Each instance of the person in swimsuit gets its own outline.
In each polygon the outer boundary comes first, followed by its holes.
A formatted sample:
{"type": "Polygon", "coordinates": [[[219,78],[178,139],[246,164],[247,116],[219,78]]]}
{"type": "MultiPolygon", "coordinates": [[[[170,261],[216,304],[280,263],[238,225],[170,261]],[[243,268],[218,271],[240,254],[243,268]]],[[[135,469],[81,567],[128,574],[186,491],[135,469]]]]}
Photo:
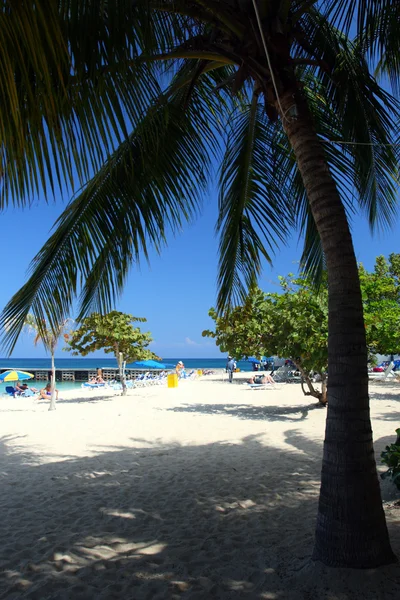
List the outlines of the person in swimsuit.
{"type": "Polygon", "coordinates": [[[272,376],[268,374],[264,374],[260,376],[251,377],[248,381],[249,384],[253,384],[262,385],[269,383],[271,384],[275,384],[275,382],[272,376]]]}
{"type": "MultiPolygon", "coordinates": [[[[48,400],[51,398],[51,385],[52,384],[48,383],[45,388],[41,389],[40,392],[40,398],[48,400]]],[[[58,393],[59,393],[57,389],[55,389],[56,399],[57,401],[58,399],[58,393]]]]}

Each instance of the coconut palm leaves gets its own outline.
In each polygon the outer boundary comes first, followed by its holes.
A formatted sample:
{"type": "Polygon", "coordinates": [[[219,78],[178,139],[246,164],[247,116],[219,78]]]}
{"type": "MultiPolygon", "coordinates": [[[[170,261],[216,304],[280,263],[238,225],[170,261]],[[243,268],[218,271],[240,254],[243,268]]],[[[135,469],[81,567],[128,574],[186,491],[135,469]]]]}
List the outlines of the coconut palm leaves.
{"type": "Polygon", "coordinates": [[[149,245],[160,251],[165,243],[167,234],[177,232],[185,221],[192,219],[198,211],[202,193],[207,185],[211,163],[210,158],[217,148],[211,146],[211,137],[218,126],[213,113],[218,114],[218,104],[225,102],[216,94],[209,97],[211,87],[215,87],[221,76],[211,75],[202,87],[192,89],[187,67],[172,79],[171,91],[160,97],[158,103],[150,108],[146,117],[89,183],[81,194],[72,201],[58,221],[56,230],[32,263],[31,276],[14,298],[15,303],[7,314],[8,330],[6,335],[15,338],[20,330],[22,314],[26,315],[30,309],[39,316],[39,325],[46,317],[52,328],[68,316],[72,300],[81,287],[81,316],[90,311],[112,306],[116,296],[121,290],[132,261],[139,262],[141,256],[147,257],[149,245]],[[44,311],[47,297],[51,297],[56,311],[44,311]]]}
{"type": "MultiPolygon", "coordinates": [[[[324,257],[296,163],[283,129],[268,67],[254,17],[252,2],[144,0],[129,4],[126,18],[104,1],[103,11],[93,17],[91,3],[64,2],[65,13],[60,25],[77,67],[63,97],[65,118],[79,135],[74,152],[83,175],[106,156],[103,164],[62,214],[50,239],[34,259],[27,284],[8,302],[1,320],[9,325],[2,341],[11,350],[29,311],[54,326],[68,315],[74,296],[80,292],[80,318],[92,310],[108,312],[122,289],[131,263],[147,256],[150,246],[160,251],[170,232],[178,231],[185,220],[192,219],[200,208],[201,195],[213,173],[219,168],[220,212],[217,228],[220,235],[219,309],[240,300],[259,273],[264,259],[271,261],[276,246],[284,241],[293,226],[299,229],[304,240],[303,266],[315,274],[321,271],[324,257]],[[98,43],[92,59],[84,32],[88,25],[98,43]],[[124,45],[114,39],[118,29],[127,32],[124,45]],[[91,151],[81,158],[84,146],[91,151]]],[[[398,118],[399,107],[393,97],[381,88],[370,73],[365,57],[366,21],[360,20],[364,28],[352,42],[334,25],[343,23],[344,3],[335,1],[336,13],[321,14],[314,2],[300,1],[258,3],[275,73],[283,90],[293,85],[303,89],[329,165],[350,215],[358,200],[372,225],[390,223],[394,212],[398,158],[393,147],[392,123],[398,118]],[[273,30],[277,21],[281,30],[273,30]]],[[[65,165],[70,164],[68,147],[54,138],[52,148],[64,151],[65,165]]],[[[57,179],[63,179],[63,165],[49,154],[48,169],[55,160],[57,179]]],[[[376,8],[361,2],[371,19],[378,18],[376,8]]]]}
{"type": "Polygon", "coordinates": [[[72,188],[77,177],[80,183],[86,182],[90,173],[102,166],[107,154],[128,135],[127,121],[137,121],[152,99],[161,91],[152,71],[143,63],[134,62],[140,52],[141,39],[133,25],[139,19],[129,0],[120,0],[112,4],[105,0],[96,3],[74,0],[22,3],[6,0],[0,14],[0,48],[2,58],[0,68],[0,104],[2,108],[0,131],[2,146],[0,157],[0,208],[11,200],[22,204],[27,203],[40,189],[49,195],[66,182],[72,188]]]}
{"type": "Polygon", "coordinates": [[[260,274],[262,257],[271,263],[271,255],[279,242],[283,243],[293,223],[292,206],[290,195],[291,190],[280,164],[282,157],[277,148],[279,129],[269,123],[264,110],[258,101],[258,95],[255,90],[250,104],[244,109],[237,112],[231,120],[225,153],[220,170],[219,217],[216,230],[220,233],[220,265],[218,283],[219,290],[218,307],[223,310],[226,306],[241,301],[246,295],[248,289],[260,274]]]}

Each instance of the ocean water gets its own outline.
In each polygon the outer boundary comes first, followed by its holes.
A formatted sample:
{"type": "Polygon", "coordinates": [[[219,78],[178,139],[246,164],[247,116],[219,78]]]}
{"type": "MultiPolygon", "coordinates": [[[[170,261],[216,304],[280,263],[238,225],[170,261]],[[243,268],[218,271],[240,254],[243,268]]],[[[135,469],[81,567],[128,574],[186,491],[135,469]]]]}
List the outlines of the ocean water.
{"type": "MultiPolygon", "coordinates": [[[[56,358],[55,363],[57,369],[94,369],[108,367],[116,368],[117,364],[114,357],[108,358],[56,358]]],[[[183,358],[185,357],[171,358],[162,358],[162,362],[171,366],[171,368],[175,366],[179,360],[182,360],[186,369],[220,369],[225,368],[227,358],[183,358]]],[[[37,369],[51,369],[51,362],[50,358],[0,358],[0,370],[13,368],[22,370],[37,369]]],[[[252,371],[252,363],[245,361],[238,361],[238,366],[241,370],[252,371]]]]}
{"type": "MultiPolygon", "coordinates": [[[[108,367],[117,368],[117,363],[114,357],[108,358],[56,358],[55,363],[57,369],[94,369],[108,367]]],[[[194,369],[224,369],[227,361],[227,358],[189,358],[179,357],[177,358],[163,358],[162,362],[170,368],[174,368],[178,361],[182,360],[187,371],[194,369]]],[[[51,370],[51,362],[50,358],[0,358],[0,372],[6,369],[14,369],[23,370],[35,369],[51,370]]],[[[81,388],[81,382],[77,383],[73,382],[57,382],[57,387],[60,391],[81,388]]],[[[237,366],[243,371],[252,371],[252,363],[245,361],[238,361],[237,366]]],[[[45,382],[33,382],[32,386],[38,388],[44,387],[45,382]]],[[[6,384],[0,384],[0,394],[5,393],[5,386],[13,383],[6,384]]]]}

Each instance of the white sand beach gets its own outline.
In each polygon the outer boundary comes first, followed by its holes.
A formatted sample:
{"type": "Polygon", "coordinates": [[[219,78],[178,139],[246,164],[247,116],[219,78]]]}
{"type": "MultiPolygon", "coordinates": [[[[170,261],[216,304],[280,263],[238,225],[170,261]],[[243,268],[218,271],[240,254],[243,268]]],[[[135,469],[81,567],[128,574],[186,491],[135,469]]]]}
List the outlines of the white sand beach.
{"type": "MultiPolygon", "coordinates": [[[[0,554],[0,599],[160,599],[371,600],[391,600],[400,597],[400,566],[394,565],[370,571],[334,570],[310,562],[317,507],[325,409],[316,407],[314,399],[304,397],[298,384],[284,385],[279,389],[252,390],[237,381],[231,385],[219,377],[181,382],[176,390],[158,386],[130,390],[125,398],[112,391],[64,392],[55,412],[48,412],[45,400],[0,398],[1,483],[0,494],[1,537],[0,554]]],[[[394,441],[396,427],[400,426],[400,384],[388,383],[371,386],[371,409],[377,457],[387,443],[394,441]]],[[[384,482],[383,496],[394,551],[400,556],[400,495],[390,483],[384,482]]]]}

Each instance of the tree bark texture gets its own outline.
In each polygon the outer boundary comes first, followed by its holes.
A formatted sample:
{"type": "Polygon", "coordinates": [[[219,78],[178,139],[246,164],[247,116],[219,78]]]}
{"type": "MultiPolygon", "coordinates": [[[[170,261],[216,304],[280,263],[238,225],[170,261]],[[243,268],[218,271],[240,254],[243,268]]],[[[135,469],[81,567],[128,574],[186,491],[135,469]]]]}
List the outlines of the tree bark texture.
{"type": "MultiPolygon", "coordinates": [[[[301,376],[301,384],[302,390],[304,395],[313,397],[317,398],[319,402],[323,405],[327,404],[326,388],[324,388],[324,384],[322,384],[322,388],[321,392],[320,392],[314,388],[313,384],[309,375],[303,368],[299,362],[295,361],[295,359],[291,358],[292,361],[300,372],[301,376]],[[309,390],[310,391],[306,392],[304,387],[304,383],[306,383],[309,390]]],[[[320,377],[323,377],[322,373],[320,377]]]]}
{"type": "Polygon", "coordinates": [[[55,363],[54,354],[52,354],[51,357],[51,365],[52,369],[51,380],[51,393],[49,409],[47,410],[51,411],[56,409],[55,398],[55,386],[56,382],[55,363]]]}
{"type": "Polygon", "coordinates": [[[316,134],[307,104],[299,91],[283,94],[280,100],[284,116],[296,103],[297,117],[280,117],[296,158],[325,255],[328,275],[329,310],[328,359],[328,404],[315,547],[312,557],[328,565],[361,568],[376,567],[396,560],[390,545],[382,503],[374,453],[369,407],[366,340],[357,264],[345,210],[327,163],[323,148],[316,134]]]}
{"type": "Polygon", "coordinates": [[[115,347],[116,347],[115,354],[117,359],[119,371],[120,380],[122,388],[122,392],[121,395],[124,395],[123,396],[127,394],[127,390],[125,374],[123,366],[123,358],[122,353],[119,352],[119,348],[117,343],[115,347]]]}

